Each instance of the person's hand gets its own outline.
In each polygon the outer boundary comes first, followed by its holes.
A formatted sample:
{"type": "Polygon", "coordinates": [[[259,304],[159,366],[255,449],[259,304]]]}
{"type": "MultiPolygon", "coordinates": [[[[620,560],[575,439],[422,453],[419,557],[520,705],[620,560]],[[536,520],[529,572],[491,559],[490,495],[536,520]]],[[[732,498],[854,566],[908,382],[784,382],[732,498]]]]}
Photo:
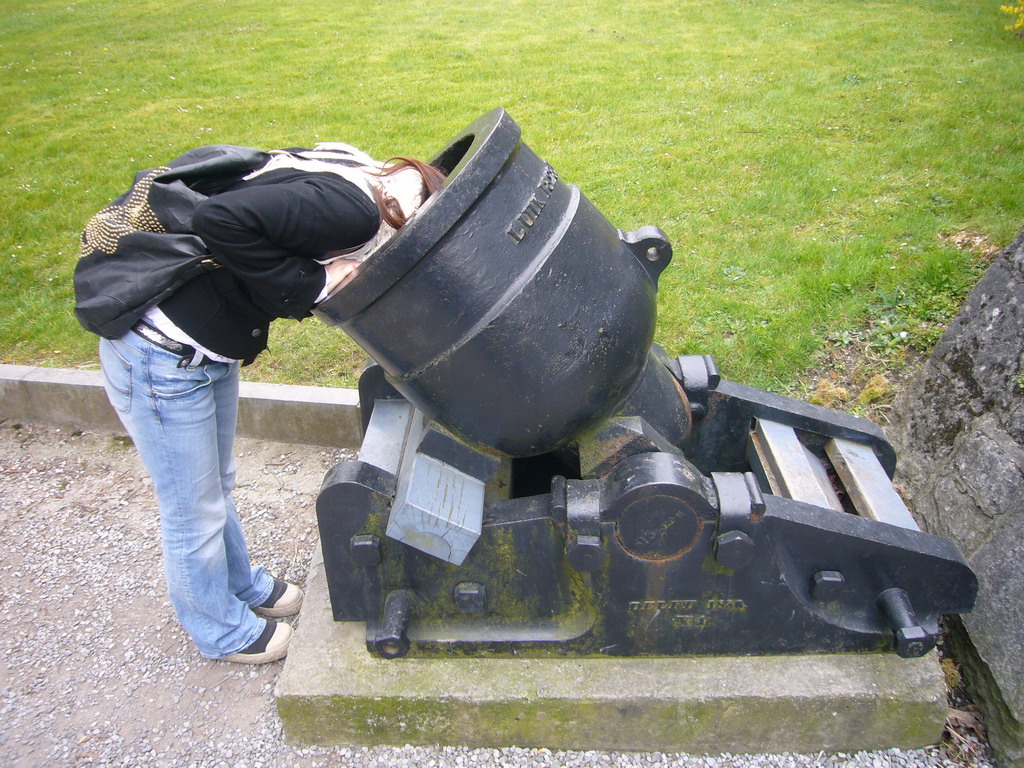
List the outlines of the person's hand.
{"type": "Polygon", "coordinates": [[[327,283],[326,288],[328,294],[333,294],[356,270],[358,266],[358,262],[342,258],[326,264],[325,268],[327,272],[327,283]]]}

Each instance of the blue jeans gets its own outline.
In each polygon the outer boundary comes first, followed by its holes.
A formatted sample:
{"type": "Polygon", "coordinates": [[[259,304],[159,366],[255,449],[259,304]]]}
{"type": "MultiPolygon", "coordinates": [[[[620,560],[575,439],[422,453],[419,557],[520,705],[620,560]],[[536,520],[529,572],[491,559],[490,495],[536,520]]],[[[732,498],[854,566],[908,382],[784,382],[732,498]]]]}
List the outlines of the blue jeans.
{"type": "Polygon", "coordinates": [[[170,597],[178,618],[204,657],[221,658],[244,649],[258,638],[267,623],[249,609],[267,600],[275,581],[260,567],[252,567],[232,496],[235,479],[233,445],[238,405],[238,364],[210,363],[194,367],[177,367],[181,359],[129,331],[122,339],[100,341],[100,359],[107,395],[135,444],[152,479],[160,510],[164,564],[170,597]]]}

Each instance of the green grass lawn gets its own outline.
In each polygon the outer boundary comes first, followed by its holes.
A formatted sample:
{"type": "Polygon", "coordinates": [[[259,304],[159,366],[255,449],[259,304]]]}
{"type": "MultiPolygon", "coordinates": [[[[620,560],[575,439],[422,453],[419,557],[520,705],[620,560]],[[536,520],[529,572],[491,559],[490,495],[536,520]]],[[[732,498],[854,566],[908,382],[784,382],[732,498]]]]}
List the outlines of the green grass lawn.
{"type": "MultiPolygon", "coordinates": [[[[650,223],[667,231],[676,257],[661,279],[659,340],[672,354],[711,353],[727,378],[783,390],[814,365],[822,346],[857,339],[895,350],[906,344],[928,345],[984,265],[948,238],[966,230],[1005,246],[1024,222],[1024,41],[1007,33],[998,0],[830,3],[819,0],[698,0],[550,3],[486,0],[256,3],[128,0],[2,0],[0,31],[0,185],[0,362],[94,367],[96,341],[74,321],[70,278],[84,221],[128,186],[136,169],[156,166],[197,144],[234,143],[269,148],[343,139],[378,155],[430,156],[475,117],[501,104],[522,127],[526,142],[589,197],[613,224],[627,230],[650,223]]],[[[364,357],[339,331],[310,320],[277,322],[271,352],[246,371],[249,379],[350,386],[364,357]]]]}

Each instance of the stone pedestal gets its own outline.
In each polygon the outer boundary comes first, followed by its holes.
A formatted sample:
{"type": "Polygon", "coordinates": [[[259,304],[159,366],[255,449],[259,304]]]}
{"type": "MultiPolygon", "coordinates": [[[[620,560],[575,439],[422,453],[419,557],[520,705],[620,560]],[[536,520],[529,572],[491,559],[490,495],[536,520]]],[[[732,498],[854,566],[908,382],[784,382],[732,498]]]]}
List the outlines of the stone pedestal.
{"type": "Polygon", "coordinates": [[[313,745],[459,745],[473,747],[531,746],[551,749],[684,752],[698,753],[858,751],[896,747],[913,748],[937,743],[946,715],[945,688],[935,655],[905,660],[892,654],[776,656],[770,657],[528,659],[509,658],[379,659],[366,652],[364,624],[333,622],[321,559],[312,566],[295,637],[275,694],[286,737],[291,743],[313,745]]]}

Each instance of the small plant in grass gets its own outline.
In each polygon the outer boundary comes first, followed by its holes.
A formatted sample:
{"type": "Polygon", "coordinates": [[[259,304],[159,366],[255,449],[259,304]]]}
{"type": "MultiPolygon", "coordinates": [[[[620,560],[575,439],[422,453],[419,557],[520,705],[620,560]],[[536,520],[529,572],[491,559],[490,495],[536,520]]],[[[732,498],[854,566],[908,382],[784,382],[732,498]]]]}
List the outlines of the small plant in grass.
{"type": "Polygon", "coordinates": [[[909,347],[922,351],[929,349],[938,339],[956,309],[950,297],[930,292],[922,296],[911,295],[904,289],[899,288],[889,291],[879,291],[871,305],[869,320],[865,327],[854,330],[844,329],[828,337],[829,341],[840,346],[858,345],[868,352],[884,358],[897,358],[909,347]]]}
{"type": "Polygon", "coordinates": [[[827,341],[839,347],[855,347],[880,360],[897,363],[909,349],[924,354],[935,345],[960,308],[966,294],[982,271],[981,263],[972,266],[961,275],[935,277],[916,286],[877,290],[869,304],[867,322],[863,327],[855,329],[842,329],[829,335],[827,341]]]}
{"type": "Polygon", "coordinates": [[[1019,0],[1015,3],[1010,5],[1004,5],[1000,7],[1002,11],[1014,17],[1013,23],[1009,24],[1006,29],[1013,31],[1019,36],[1024,37],[1024,0],[1019,0]]]}

